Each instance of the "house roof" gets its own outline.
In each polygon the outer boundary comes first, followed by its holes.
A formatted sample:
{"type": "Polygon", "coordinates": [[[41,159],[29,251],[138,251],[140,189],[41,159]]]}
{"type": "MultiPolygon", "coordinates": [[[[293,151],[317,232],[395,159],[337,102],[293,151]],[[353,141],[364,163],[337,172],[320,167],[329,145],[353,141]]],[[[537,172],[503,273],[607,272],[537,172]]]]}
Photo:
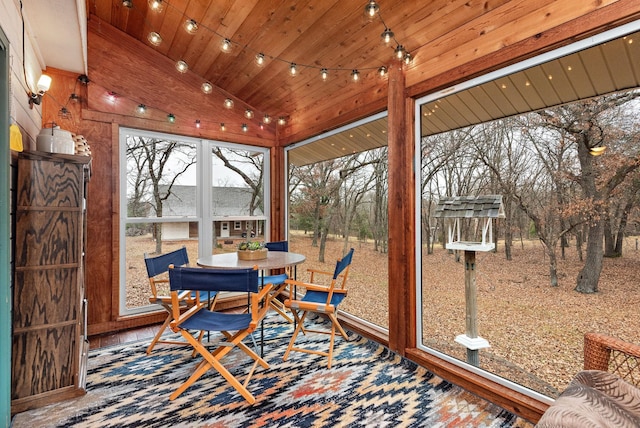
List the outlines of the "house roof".
{"type": "Polygon", "coordinates": [[[434,217],[443,218],[505,218],[502,202],[502,195],[481,195],[479,196],[456,196],[448,198],[441,198],[435,210],[434,217]]]}
{"type": "MultiPolygon", "coordinates": [[[[249,188],[237,187],[221,187],[213,186],[211,189],[211,213],[214,219],[237,220],[260,219],[264,219],[264,212],[259,208],[254,209],[251,213],[249,208],[253,190],[249,188]]],[[[196,186],[178,185],[173,185],[171,189],[171,195],[168,197],[163,206],[163,217],[175,217],[194,216],[196,204],[196,186]]],[[[162,193],[166,192],[166,186],[160,189],[162,193]]]]}

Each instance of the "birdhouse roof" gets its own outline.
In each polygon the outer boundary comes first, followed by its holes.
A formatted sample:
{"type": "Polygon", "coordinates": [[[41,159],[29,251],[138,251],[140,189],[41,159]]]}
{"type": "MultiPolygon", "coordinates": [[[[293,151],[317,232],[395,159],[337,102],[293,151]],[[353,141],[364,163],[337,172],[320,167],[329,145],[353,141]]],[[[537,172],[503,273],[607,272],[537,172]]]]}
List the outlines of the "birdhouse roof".
{"type": "Polygon", "coordinates": [[[448,198],[441,198],[435,210],[434,217],[445,218],[505,218],[504,209],[502,203],[502,195],[481,195],[479,196],[456,196],[448,198]]]}

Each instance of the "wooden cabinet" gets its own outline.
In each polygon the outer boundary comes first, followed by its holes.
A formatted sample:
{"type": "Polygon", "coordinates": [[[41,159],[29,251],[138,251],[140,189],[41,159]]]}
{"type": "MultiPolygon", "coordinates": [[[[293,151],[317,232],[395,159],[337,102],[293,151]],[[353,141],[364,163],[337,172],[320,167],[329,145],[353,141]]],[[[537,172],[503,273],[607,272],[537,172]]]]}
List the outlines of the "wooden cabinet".
{"type": "Polygon", "coordinates": [[[86,189],[90,173],[90,156],[59,155],[37,152],[24,152],[19,155],[16,187],[15,234],[15,270],[12,299],[12,381],[11,386],[12,414],[84,394],[88,342],[86,336],[86,302],[84,292],[84,251],[85,247],[86,189]]]}

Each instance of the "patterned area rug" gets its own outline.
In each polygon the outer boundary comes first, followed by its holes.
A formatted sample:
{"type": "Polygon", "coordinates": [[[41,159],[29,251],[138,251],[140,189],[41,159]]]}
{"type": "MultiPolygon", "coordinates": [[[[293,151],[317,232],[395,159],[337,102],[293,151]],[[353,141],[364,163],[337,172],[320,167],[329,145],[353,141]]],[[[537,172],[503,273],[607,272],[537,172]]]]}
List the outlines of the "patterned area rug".
{"type": "MultiPolygon", "coordinates": [[[[158,345],[149,357],[145,354],[146,341],[90,351],[86,392],[85,396],[15,415],[12,427],[222,427],[529,427],[533,426],[512,414],[449,383],[376,343],[350,332],[350,342],[337,337],[332,369],[326,369],[326,358],[302,353],[292,353],[286,363],[281,360],[293,327],[274,314],[265,319],[264,338],[264,357],[271,367],[266,370],[258,367],[248,387],[256,398],[256,404],[250,405],[216,372],[211,370],[174,401],[169,401],[169,395],[187,379],[199,358],[192,359],[190,349],[182,346],[158,345]]],[[[223,361],[228,369],[242,381],[251,365],[249,357],[235,349],[223,361]]],[[[298,345],[327,349],[327,335],[309,334],[298,338],[298,345]]],[[[255,332],[255,338],[259,342],[261,332],[255,332]]]]}

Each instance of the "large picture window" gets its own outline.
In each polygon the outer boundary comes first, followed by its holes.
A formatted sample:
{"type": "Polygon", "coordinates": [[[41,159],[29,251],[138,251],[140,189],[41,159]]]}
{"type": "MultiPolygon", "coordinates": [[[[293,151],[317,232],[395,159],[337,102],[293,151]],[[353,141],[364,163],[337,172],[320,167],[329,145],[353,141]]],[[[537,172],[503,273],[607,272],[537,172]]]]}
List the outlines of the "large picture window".
{"type": "MultiPolygon", "coordinates": [[[[602,333],[637,343],[640,319],[636,303],[640,298],[637,284],[637,225],[627,220],[638,216],[638,157],[640,153],[640,93],[633,77],[632,68],[623,65],[639,63],[638,52],[632,45],[640,36],[622,28],[600,35],[596,47],[583,42],[418,100],[416,108],[416,165],[420,166],[417,182],[418,315],[418,347],[444,359],[543,400],[558,395],[583,365],[583,334],[590,332],[602,333]],[[505,217],[493,221],[495,251],[464,250],[448,244],[453,220],[442,215],[440,201],[454,197],[477,197],[483,195],[501,195],[505,217]]],[[[452,237],[467,244],[478,241],[483,218],[459,218],[460,234],[452,237]]]]}
{"type": "MultiPolygon", "coordinates": [[[[266,226],[264,189],[269,187],[264,183],[269,171],[265,149],[122,128],[120,134],[121,171],[120,284],[120,315],[151,311],[159,308],[148,303],[150,291],[144,263],[145,253],[151,256],[168,252],[183,246],[187,248],[190,264],[195,265],[197,258],[201,255],[234,250],[239,240],[245,239],[243,228],[230,227],[230,221],[234,224],[247,224],[254,232],[259,231],[263,240],[266,226]]],[[[169,291],[160,289],[161,294],[169,291]]]]}

